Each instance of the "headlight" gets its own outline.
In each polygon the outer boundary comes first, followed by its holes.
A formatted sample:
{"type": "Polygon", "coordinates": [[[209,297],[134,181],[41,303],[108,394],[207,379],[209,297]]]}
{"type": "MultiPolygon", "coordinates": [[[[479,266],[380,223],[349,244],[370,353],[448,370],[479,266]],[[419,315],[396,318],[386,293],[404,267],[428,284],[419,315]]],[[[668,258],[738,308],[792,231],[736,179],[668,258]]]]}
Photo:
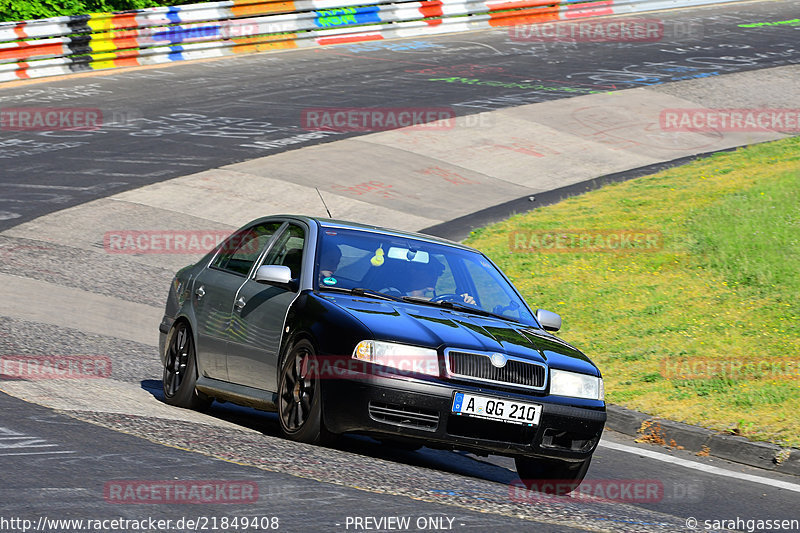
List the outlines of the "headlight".
{"type": "Polygon", "coordinates": [[[550,369],[551,380],[550,389],[550,394],[554,395],[597,400],[604,400],[604,387],[602,378],[593,376],[555,369],[550,369]]]}
{"type": "Polygon", "coordinates": [[[351,358],[391,367],[406,372],[420,373],[440,377],[439,362],[436,350],[432,349],[387,342],[370,340],[364,340],[357,344],[351,358]]]}

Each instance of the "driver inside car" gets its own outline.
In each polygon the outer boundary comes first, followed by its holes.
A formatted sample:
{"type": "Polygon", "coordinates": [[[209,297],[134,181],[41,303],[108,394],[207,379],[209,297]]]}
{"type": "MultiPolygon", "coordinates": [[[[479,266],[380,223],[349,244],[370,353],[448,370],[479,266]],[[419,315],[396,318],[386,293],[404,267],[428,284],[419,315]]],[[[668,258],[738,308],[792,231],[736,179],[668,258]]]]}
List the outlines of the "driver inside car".
{"type": "Polygon", "coordinates": [[[338,269],[342,256],[339,246],[332,245],[324,248],[323,253],[321,254],[319,271],[320,277],[320,283],[327,278],[332,278],[336,270],[338,269]]]}
{"type": "MultiPolygon", "coordinates": [[[[439,278],[446,268],[436,259],[432,257],[427,264],[415,264],[411,272],[406,295],[412,297],[430,300],[436,297],[436,293],[435,288],[439,278]]],[[[477,305],[474,297],[467,292],[458,295],[466,304],[477,305]]]]}

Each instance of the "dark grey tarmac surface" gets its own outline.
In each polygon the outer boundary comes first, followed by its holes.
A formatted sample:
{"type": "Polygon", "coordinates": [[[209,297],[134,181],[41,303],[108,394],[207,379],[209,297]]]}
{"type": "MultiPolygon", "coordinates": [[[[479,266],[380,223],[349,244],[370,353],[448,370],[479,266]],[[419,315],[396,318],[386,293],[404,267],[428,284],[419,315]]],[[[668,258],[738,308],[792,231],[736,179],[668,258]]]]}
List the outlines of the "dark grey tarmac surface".
{"type": "MultiPolygon", "coordinates": [[[[348,517],[410,517],[412,525],[407,531],[488,531],[562,531],[585,530],[639,531],[689,531],[685,519],[797,520],[798,492],[701,472],[600,446],[586,480],[597,484],[628,480],[648,480],[664,487],[657,501],[603,502],[588,498],[553,498],[534,493],[515,493],[513,461],[499,457],[484,458],[424,448],[414,453],[383,446],[365,437],[344,437],[331,447],[297,445],[280,438],[274,415],[215,403],[211,415],[242,426],[234,429],[121,414],[74,412],[70,416],[0,394],[0,408],[5,414],[0,432],[0,468],[4,474],[0,497],[0,517],[39,520],[173,519],[172,530],[190,531],[177,525],[180,518],[219,521],[226,517],[277,517],[282,531],[343,531],[366,530],[346,526],[348,517]],[[221,496],[209,503],[138,503],[139,493],[115,499],[109,487],[130,482],[151,486],[192,481],[241,483],[256,487],[258,498],[251,502],[217,503],[221,496]],[[413,527],[413,522],[430,518],[453,519],[451,528],[413,527]]],[[[687,452],[660,450],[670,456],[739,473],[761,476],[780,482],[795,483],[796,479],[718,460],[697,458],[687,452]]],[[[622,435],[606,433],[605,440],[652,451],[654,447],[635,444],[622,435]]],[[[141,386],[158,397],[160,381],[144,381],[141,386]]],[[[78,531],[74,524],[51,531],[78,531]]]]}
{"type": "Polygon", "coordinates": [[[745,29],[741,24],[795,19],[798,11],[796,1],[775,1],[646,14],[636,18],[662,21],[664,35],[656,42],[528,42],[506,29],[434,37],[396,40],[255,55],[58,80],[0,90],[0,108],[7,110],[19,107],[75,107],[101,109],[104,127],[93,131],[28,132],[0,130],[0,231],[44,214],[129,189],[228,164],[355,135],[312,133],[302,128],[302,110],[323,107],[447,107],[462,115],[600,92],[655,85],[799,63],[798,26],[789,24],[745,29]],[[280,144],[302,138],[297,144],[280,144]]]}
{"type": "MultiPolygon", "coordinates": [[[[237,530],[233,526],[222,527],[224,518],[258,519],[259,524],[277,525],[274,530],[296,532],[319,531],[346,531],[348,518],[392,516],[411,517],[411,522],[446,524],[453,531],[484,531],[496,528],[507,531],[535,526],[539,531],[570,532],[570,527],[539,524],[496,514],[486,514],[455,507],[355,489],[242,465],[175,448],[158,445],[143,439],[94,425],[0,394],[0,410],[15,416],[4,418],[0,434],[0,468],[3,474],[0,490],[0,531],[14,531],[10,522],[3,527],[2,519],[30,520],[33,526],[51,524],[44,531],[78,531],[81,526],[59,527],[58,520],[85,520],[83,528],[95,520],[172,520],[173,527],[146,528],[164,531],[215,530],[237,530]],[[164,485],[172,480],[229,482],[252,488],[255,498],[243,498],[233,492],[215,491],[211,503],[135,503],[154,493],[150,487],[164,485]],[[139,490],[135,496],[111,489],[127,481],[143,482],[149,492],[139,490]],[[181,519],[195,521],[197,527],[178,527],[181,519]]],[[[232,438],[225,447],[236,451],[238,442],[232,438]]],[[[135,528],[91,528],[111,531],[135,528]]],[[[154,498],[169,499],[165,488],[162,495],[154,498]]]]}

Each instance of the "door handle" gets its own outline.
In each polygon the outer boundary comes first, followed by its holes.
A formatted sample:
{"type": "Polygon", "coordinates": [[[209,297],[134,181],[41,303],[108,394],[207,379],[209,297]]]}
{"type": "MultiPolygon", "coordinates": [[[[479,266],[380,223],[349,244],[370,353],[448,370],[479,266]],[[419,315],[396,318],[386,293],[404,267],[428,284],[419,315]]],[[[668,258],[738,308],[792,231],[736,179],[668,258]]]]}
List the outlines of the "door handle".
{"type": "Polygon", "coordinates": [[[206,292],[203,286],[198,287],[195,292],[198,300],[202,299],[206,292]]]}
{"type": "Polygon", "coordinates": [[[246,303],[245,299],[241,296],[234,304],[237,311],[241,311],[245,305],[246,303]]]}

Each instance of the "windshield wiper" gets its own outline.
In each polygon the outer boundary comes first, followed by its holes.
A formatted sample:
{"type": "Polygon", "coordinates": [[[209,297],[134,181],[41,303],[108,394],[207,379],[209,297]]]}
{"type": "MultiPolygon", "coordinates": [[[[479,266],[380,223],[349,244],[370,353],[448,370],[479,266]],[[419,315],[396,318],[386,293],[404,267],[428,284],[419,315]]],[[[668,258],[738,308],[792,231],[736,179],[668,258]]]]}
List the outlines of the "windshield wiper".
{"type": "Polygon", "coordinates": [[[358,296],[371,296],[388,300],[393,301],[402,301],[401,298],[384,293],[375,290],[363,288],[356,287],[356,288],[351,289],[351,294],[358,296]]]}
{"type": "Polygon", "coordinates": [[[321,289],[342,292],[357,296],[370,296],[376,298],[392,301],[402,301],[400,298],[377,291],[369,289],[356,287],[351,289],[341,287],[325,286],[321,289]]]}
{"type": "Polygon", "coordinates": [[[435,302],[421,298],[405,296],[401,300],[409,302],[426,304],[451,309],[479,314],[483,316],[486,316],[498,318],[505,320],[509,320],[509,318],[482,309],[471,305],[458,303],[459,302],[445,301],[441,301],[435,302]]]}

